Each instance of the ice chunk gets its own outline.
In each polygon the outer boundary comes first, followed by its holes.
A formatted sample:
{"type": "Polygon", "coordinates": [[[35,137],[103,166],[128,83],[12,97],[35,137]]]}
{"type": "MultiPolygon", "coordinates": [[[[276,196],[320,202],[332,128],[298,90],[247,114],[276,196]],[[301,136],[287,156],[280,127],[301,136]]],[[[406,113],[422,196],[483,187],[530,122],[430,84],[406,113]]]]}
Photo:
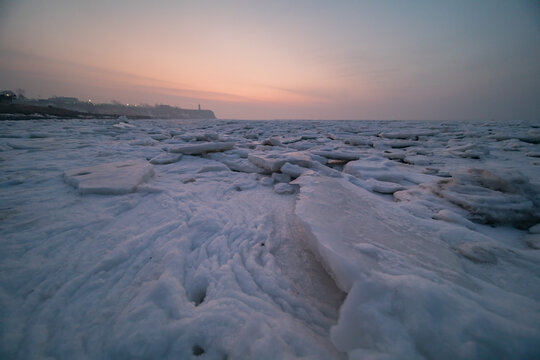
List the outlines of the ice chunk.
{"type": "Polygon", "coordinates": [[[369,179],[366,181],[369,185],[371,190],[378,193],[385,194],[392,194],[398,191],[406,189],[405,188],[405,187],[399,184],[391,182],[381,181],[373,179],[369,179]]]}
{"type": "MultiPolygon", "coordinates": [[[[378,247],[377,253],[382,256],[386,247],[401,256],[412,256],[425,266],[433,266],[442,269],[444,264],[450,268],[458,265],[454,255],[448,248],[442,247],[429,240],[429,232],[422,236],[410,232],[411,224],[419,222],[398,208],[391,208],[372,194],[349,183],[343,179],[311,176],[307,175],[299,178],[293,182],[301,185],[300,197],[296,207],[296,214],[314,236],[312,244],[332,272],[339,287],[345,291],[349,291],[355,279],[364,277],[365,268],[353,271],[360,258],[366,258],[370,265],[375,265],[374,259],[380,257],[371,252],[367,258],[364,250],[369,243],[378,247]],[[341,234],[336,239],[335,234],[341,234]]],[[[391,269],[399,268],[401,261],[392,265],[388,264],[391,269]]],[[[384,257],[388,262],[390,258],[384,257]]]]}
{"type": "Polygon", "coordinates": [[[439,181],[433,188],[434,193],[451,202],[469,211],[472,220],[487,223],[510,223],[520,227],[527,226],[540,221],[540,215],[539,211],[540,203],[538,187],[530,183],[528,178],[518,172],[492,171],[481,169],[472,168],[454,174],[452,178],[439,181]]]}
{"type": "Polygon", "coordinates": [[[398,149],[405,148],[417,145],[415,142],[406,140],[389,140],[391,141],[386,141],[385,140],[384,145],[388,146],[392,148],[398,149]]]}
{"type": "Polygon", "coordinates": [[[317,173],[321,175],[332,177],[343,177],[343,174],[339,171],[332,168],[324,165],[318,162],[314,162],[312,165],[312,169],[317,173]]]}
{"type": "MultiPolygon", "coordinates": [[[[244,153],[239,151],[231,154],[217,153],[212,153],[207,155],[207,159],[208,158],[221,162],[234,171],[249,173],[263,173],[265,169],[262,169],[243,157],[244,153]]],[[[247,154],[244,155],[247,158],[247,154]]]]}
{"type": "Polygon", "coordinates": [[[540,223],[538,224],[537,224],[533,226],[528,229],[531,234],[540,234],[540,223]]]}
{"type": "Polygon", "coordinates": [[[432,159],[429,157],[421,155],[415,155],[411,156],[407,156],[403,159],[405,163],[411,164],[413,165],[426,166],[430,165],[432,163],[432,159]]]}
{"type": "Polygon", "coordinates": [[[381,155],[384,157],[390,160],[397,160],[402,161],[405,159],[406,155],[406,153],[402,152],[386,151],[381,155]]]}
{"type": "Polygon", "coordinates": [[[274,186],[274,192],[278,194],[291,194],[295,193],[296,189],[296,187],[287,183],[284,183],[282,182],[275,185],[274,186]]]}
{"type": "Polygon", "coordinates": [[[419,184],[432,181],[432,180],[437,178],[430,175],[414,172],[403,166],[399,166],[395,162],[381,159],[377,157],[374,157],[363,160],[359,160],[350,162],[345,165],[343,172],[357,177],[363,179],[372,179],[399,184],[405,186],[412,184],[419,184]]]}
{"type": "Polygon", "coordinates": [[[346,144],[356,146],[373,146],[373,142],[364,138],[360,137],[351,137],[344,140],[345,145],[346,144]]]}
{"type": "Polygon", "coordinates": [[[326,165],[328,163],[328,159],[324,157],[314,154],[310,154],[311,159],[320,163],[321,164],[326,165]]]}
{"type": "Polygon", "coordinates": [[[153,146],[159,143],[155,140],[151,139],[138,139],[140,140],[135,140],[129,143],[132,145],[139,146],[153,146]]]}
{"type": "Polygon", "coordinates": [[[304,152],[288,152],[283,154],[283,158],[284,157],[286,162],[303,167],[307,168],[311,167],[312,161],[311,156],[310,156],[304,152]]]}
{"type": "Polygon", "coordinates": [[[259,184],[263,185],[264,186],[270,186],[274,185],[274,182],[272,178],[270,177],[264,176],[259,180],[259,184]]]}
{"type": "Polygon", "coordinates": [[[270,154],[270,155],[249,154],[247,159],[255,165],[263,169],[267,172],[270,173],[278,171],[281,167],[286,161],[286,160],[279,156],[270,154]]]}
{"type": "Polygon", "coordinates": [[[156,165],[170,164],[176,162],[180,160],[182,156],[182,154],[178,154],[168,153],[164,152],[155,157],[150,160],[150,163],[156,165]]]}
{"type": "Polygon", "coordinates": [[[470,143],[465,145],[448,148],[447,150],[450,154],[464,158],[479,159],[490,153],[487,149],[477,144],[470,143]]]}
{"type": "Polygon", "coordinates": [[[272,176],[271,176],[275,183],[288,183],[291,181],[291,177],[289,175],[280,173],[273,173],[272,176]]]}
{"type": "MultiPolygon", "coordinates": [[[[119,123],[115,124],[113,124],[113,128],[114,127],[122,129],[126,129],[135,128],[135,125],[129,123],[124,121],[120,121],[119,123]]],[[[127,117],[126,119],[124,115],[123,120],[127,121],[127,117]]],[[[122,120],[120,116],[118,119],[118,120],[122,120]]]]}
{"type": "Polygon", "coordinates": [[[384,138],[391,139],[410,139],[417,140],[421,136],[433,136],[437,134],[436,132],[432,131],[424,131],[418,130],[420,131],[412,132],[383,132],[379,134],[379,136],[384,138]]]}
{"type": "Polygon", "coordinates": [[[135,191],[140,184],[150,179],[154,174],[153,166],[146,161],[140,160],[130,160],[132,161],[117,162],[104,164],[91,167],[87,167],[66,171],[64,175],[65,182],[77,189],[80,194],[123,194],[135,191]]]}
{"type": "Polygon", "coordinates": [[[296,137],[291,137],[283,139],[282,140],[282,144],[292,144],[298,142],[302,140],[302,137],[300,136],[294,136],[296,137]]]}
{"type": "Polygon", "coordinates": [[[354,153],[338,151],[314,151],[313,154],[324,157],[328,159],[337,160],[349,161],[353,160],[357,160],[359,159],[359,155],[354,153]]]}
{"type": "Polygon", "coordinates": [[[312,163],[311,158],[306,154],[302,152],[287,152],[289,153],[271,154],[249,154],[247,159],[255,165],[264,169],[268,172],[275,172],[279,170],[286,162],[297,165],[305,167],[310,167],[312,163]]]}
{"type": "Polygon", "coordinates": [[[540,249],[540,234],[528,234],[524,236],[525,243],[531,248],[536,249],[540,249]]]}
{"type": "Polygon", "coordinates": [[[206,143],[201,143],[185,145],[174,147],[170,147],[167,151],[174,153],[180,153],[188,155],[198,155],[207,153],[212,152],[219,152],[229,150],[233,148],[235,144],[231,142],[204,142],[206,143]]]}
{"type": "Polygon", "coordinates": [[[175,135],[175,139],[179,139],[187,142],[192,141],[202,141],[213,142],[218,140],[219,138],[218,134],[215,132],[209,131],[211,132],[197,132],[181,133],[183,134],[177,133],[175,135]]]}
{"type": "Polygon", "coordinates": [[[284,174],[286,174],[293,178],[296,178],[300,176],[307,171],[308,171],[306,168],[286,162],[281,168],[280,171],[284,174]]]}
{"type": "Polygon", "coordinates": [[[262,145],[277,146],[283,146],[282,139],[279,137],[270,137],[262,142],[262,145]]]}
{"type": "Polygon", "coordinates": [[[151,138],[157,141],[160,141],[170,139],[170,135],[166,134],[155,134],[150,136],[151,138]]]}
{"type": "Polygon", "coordinates": [[[520,137],[519,140],[521,140],[521,141],[533,144],[540,144],[540,131],[534,129],[529,131],[527,135],[527,136],[520,137]]]}

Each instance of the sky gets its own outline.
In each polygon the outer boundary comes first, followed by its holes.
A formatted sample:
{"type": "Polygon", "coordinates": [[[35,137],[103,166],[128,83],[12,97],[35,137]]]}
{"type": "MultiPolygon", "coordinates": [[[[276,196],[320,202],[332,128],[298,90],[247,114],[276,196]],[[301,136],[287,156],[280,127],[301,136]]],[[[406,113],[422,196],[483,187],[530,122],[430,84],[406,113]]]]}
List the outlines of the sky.
{"type": "Polygon", "coordinates": [[[345,119],[492,120],[540,120],[540,1],[499,0],[453,1],[356,1],[290,0],[286,1],[152,0],[0,0],[0,89],[24,89],[28,97],[71,96],[96,102],[161,103],[183,107],[212,109],[219,118],[248,119],[345,119]]]}

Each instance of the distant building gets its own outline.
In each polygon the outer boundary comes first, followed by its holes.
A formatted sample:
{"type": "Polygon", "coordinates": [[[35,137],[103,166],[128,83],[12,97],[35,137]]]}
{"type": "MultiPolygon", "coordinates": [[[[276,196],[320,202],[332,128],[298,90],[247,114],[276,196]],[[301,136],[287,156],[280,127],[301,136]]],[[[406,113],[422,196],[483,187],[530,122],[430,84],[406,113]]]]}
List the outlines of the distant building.
{"type": "Polygon", "coordinates": [[[0,92],[0,104],[11,104],[17,97],[15,93],[11,91],[7,90],[5,91],[0,92]]]}
{"type": "Polygon", "coordinates": [[[199,103],[198,108],[199,112],[201,109],[201,105],[199,103]]]}

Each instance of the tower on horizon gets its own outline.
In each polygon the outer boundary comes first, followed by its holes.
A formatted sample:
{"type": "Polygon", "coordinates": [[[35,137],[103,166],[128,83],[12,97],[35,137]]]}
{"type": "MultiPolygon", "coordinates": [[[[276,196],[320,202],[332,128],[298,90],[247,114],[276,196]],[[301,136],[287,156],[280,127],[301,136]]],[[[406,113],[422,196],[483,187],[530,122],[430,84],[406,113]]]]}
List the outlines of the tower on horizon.
{"type": "Polygon", "coordinates": [[[198,109],[200,112],[201,108],[201,106],[199,103],[198,105],[198,109]]]}

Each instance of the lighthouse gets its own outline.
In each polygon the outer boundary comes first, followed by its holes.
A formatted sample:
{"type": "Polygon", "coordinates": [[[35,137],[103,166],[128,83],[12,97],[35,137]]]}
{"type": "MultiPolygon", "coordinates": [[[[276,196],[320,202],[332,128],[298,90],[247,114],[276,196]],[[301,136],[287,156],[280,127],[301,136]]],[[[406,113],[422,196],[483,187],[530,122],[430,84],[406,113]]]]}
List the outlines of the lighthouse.
{"type": "Polygon", "coordinates": [[[198,109],[200,112],[201,108],[201,106],[199,103],[198,105],[198,109]]]}

